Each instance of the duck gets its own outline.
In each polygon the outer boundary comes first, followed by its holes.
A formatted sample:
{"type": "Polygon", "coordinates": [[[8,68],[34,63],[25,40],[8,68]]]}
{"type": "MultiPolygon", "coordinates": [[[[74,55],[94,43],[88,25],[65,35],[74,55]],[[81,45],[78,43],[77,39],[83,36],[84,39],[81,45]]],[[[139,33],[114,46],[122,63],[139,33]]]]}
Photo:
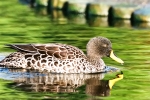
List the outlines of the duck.
{"type": "Polygon", "coordinates": [[[15,52],[11,53],[3,59],[0,62],[0,66],[3,66],[9,68],[15,68],[32,69],[40,71],[47,71],[53,73],[95,73],[104,72],[106,68],[106,66],[103,60],[101,59],[104,57],[109,57],[116,61],[117,62],[122,64],[125,62],[124,61],[116,56],[113,51],[111,42],[110,40],[106,38],[101,36],[97,36],[90,39],[86,46],[86,54],[80,49],[77,47],[70,45],[58,43],[38,44],[7,44],[6,47],[16,50],[15,52]]]}

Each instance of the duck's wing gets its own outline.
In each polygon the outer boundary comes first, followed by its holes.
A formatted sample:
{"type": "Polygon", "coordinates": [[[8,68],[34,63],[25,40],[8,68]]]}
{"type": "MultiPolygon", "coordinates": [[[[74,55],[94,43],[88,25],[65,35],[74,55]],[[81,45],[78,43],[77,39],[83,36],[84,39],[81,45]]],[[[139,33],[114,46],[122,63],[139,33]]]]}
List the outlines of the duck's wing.
{"type": "Polygon", "coordinates": [[[19,52],[32,53],[38,52],[37,51],[37,49],[31,44],[7,44],[6,47],[17,50],[19,52]]]}
{"type": "Polygon", "coordinates": [[[79,58],[76,56],[83,56],[81,57],[85,56],[83,52],[79,49],[76,47],[64,44],[21,44],[23,45],[17,44],[8,44],[10,45],[6,45],[10,48],[17,50],[18,52],[29,53],[37,53],[45,55],[47,55],[62,59],[74,59],[75,57],[79,58]]]}

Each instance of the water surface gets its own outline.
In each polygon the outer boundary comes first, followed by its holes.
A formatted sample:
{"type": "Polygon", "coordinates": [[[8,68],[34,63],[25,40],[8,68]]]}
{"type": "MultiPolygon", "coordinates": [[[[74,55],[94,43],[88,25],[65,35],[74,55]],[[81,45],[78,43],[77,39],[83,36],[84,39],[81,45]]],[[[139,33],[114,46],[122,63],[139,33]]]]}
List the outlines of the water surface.
{"type": "MultiPolygon", "coordinates": [[[[131,27],[108,27],[107,24],[102,25],[96,24],[100,26],[91,27],[86,22],[78,23],[71,22],[71,16],[69,21],[65,19],[61,20],[57,18],[53,19],[54,17],[51,15],[42,16],[44,15],[37,15],[33,9],[31,9],[27,6],[19,4],[16,0],[11,1],[9,0],[4,0],[2,5],[0,3],[0,9],[4,9],[0,13],[0,51],[3,55],[4,52],[12,52],[14,51],[4,47],[4,44],[21,43],[57,43],[55,42],[63,43],[79,47],[81,49],[86,53],[86,44],[90,38],[97,36],[102,36],[106,37],[110,39],[112,43],[114,51],[120,58],[124,60],[125,64],[121,65],[114,61],[108,58],[104,58],[105,63],[109,66],[113,66],[120,69],[124,72],[124,79],[116,83],[113,88],[109,97],[105,97],[105,99],[110,100],[115,100],[119,99],[124,100],[150,100],[149,94],[150,86],[149,88],[150,78],[150,66],[149,68],[150,60],[150,39],[149,41],[150,36],[150,32],[149,28],[146,30],[142,30],[137,28],[135,29],[131,27]]],[[[0,79],[0,99],[10,99],[8,100],[15,99],[46,99],[46,98],[75,100],[76,99],[87,99],[87,96],[85,92],[85,88],[80,87],[79,92],[75,93],[59,93],[39,92],[41,93],[33,92],[24,92],[23,90],[19,90],[15,88],[11,88],[13,87],[7,84],[13,82],[0,79]]],[[[103,79],[106,80],[112,79],[117,73],[107,73],[103,79]]],[[[100,95],[91,99],[101,99],[100,95]]],[[[88,22],[88,23],[92,23],[94,21],[88,22]]],[[[6,55],[4,54],[3,58],[6,55]]]]}

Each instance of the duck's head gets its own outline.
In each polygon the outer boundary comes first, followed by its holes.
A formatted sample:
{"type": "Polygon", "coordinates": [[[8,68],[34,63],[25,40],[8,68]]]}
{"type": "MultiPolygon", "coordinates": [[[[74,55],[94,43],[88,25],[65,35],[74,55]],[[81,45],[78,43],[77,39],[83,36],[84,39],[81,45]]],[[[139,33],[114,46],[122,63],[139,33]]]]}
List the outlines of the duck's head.
{"type": "Polygon", "coordinates": [[[109,57],[118,62],[122,64],[124,63],[123,60],[122,60],[119,58],[113,53],[111,41],[109,39],[102,37],[95,37],[91,39],[87,44],[87,56],[93,59],[95,59],[93,58],[98,59],[104,57],[109,57]]]}

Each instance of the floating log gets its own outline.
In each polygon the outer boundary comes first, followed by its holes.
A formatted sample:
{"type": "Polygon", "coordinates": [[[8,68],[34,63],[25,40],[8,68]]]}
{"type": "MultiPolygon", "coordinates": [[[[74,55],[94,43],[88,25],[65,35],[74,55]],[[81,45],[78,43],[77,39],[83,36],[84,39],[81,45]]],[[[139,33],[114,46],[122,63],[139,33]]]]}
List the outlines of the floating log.
{"type": "Polygon", "coordinates": [[[143,7],[138,9],[133,12],[131,17],[131,21],[135,21],[146,22],[150,22],[150,5],[147,5],[143,7]]]}
{"type": "Polygon", "coordinates": [[[108,11],[110,7],[110,5],[102,3],[89,3],[88,5],[87,3],[86,10],[86,14],[87,16],[92,15],[106,16],[108,16],[108,11]]]}
{"type": "Polygon", "coordinates": [[[109,12],[109,16],[110,18],[121,19],[130,19],[131,17],[131,13],[132,15],[133,11],[137,9],[137,6],[133,5],[115,5],[111,7],[110,6],[109,12]]]}

